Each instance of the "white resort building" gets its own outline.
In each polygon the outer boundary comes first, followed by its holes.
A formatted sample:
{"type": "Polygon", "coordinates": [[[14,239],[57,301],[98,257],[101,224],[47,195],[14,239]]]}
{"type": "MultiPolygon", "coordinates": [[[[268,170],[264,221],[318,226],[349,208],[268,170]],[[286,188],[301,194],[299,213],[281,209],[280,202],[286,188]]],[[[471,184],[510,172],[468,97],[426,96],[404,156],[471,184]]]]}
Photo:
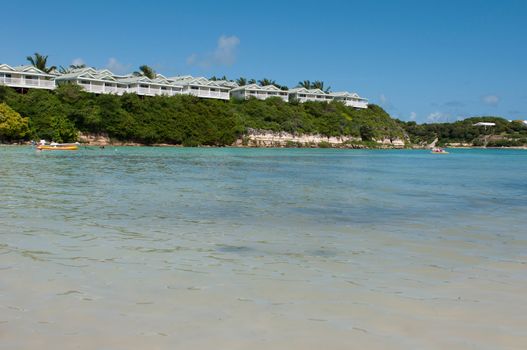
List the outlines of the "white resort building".
{"type": "Polygon", "coordinates": [[[93,68],[82,68],[63,74],[57,73],[59,74],[55,77],[55,81],[58,85],[66,83],[73,83],[79,85],[86,91],[91,93],[106,94],[114,94],[121,95],[127,91],[127,85],[123,83],[118,82],[112,72],[106,69],[102,70],[97,70],[93,68]]]}
{"type": "Polygon", "coordinates": [[[294,88],[289,90],[289,97],[290,101],[297,101],[302,103],[310,101],[317,102],[329,102],[333,100],[332,95],[323,91],[319,89],[307,89],[303,87],[294,88]]]}
{"type": "Polygon", "coordinates": [[[368,100],[359,96],[357,93],[352,93],[344,91],[340,92],[327,93],[319,89],[308,89],[301,87],[299,88],[289,89],[289,97],[290,101],[296,100],[302,103],[309,101],[328,102],[335,100],[343,103],[347,106],[364,109],[368,107],[368,100]]]}
{"type": "Polygon", "coordinates": [[[143,96],[152,96],[161,95],[170,96],[185,94],[205,98],[228,100],[232,97],[241,100],[252,98],[263,100],[273,97],[278,97],[285,101],[297,101],[302,103],[310,101],[323,102],[339,101],[350,107],[359,108],[367,108],[368,100],[361,97],[356,93],[344,92],[327,93],[319,89],[307,89],[303,87],[299,87],[288,90],[283,90],[273,85],[262,86],[255,84],[240,86],[235,82],[226,80],[212,80],[202,77],[195,77],[188,75],[168,78],[158,73],[155,79],[131,74],[125,75],[116,75],[107,69],[98,70],[90,67],[71,70],[66,73],[53,72],[49,74],[29,65],[12,67],[6,64],[0,64],[0,85],[21,89],[29,88],[52,89],[61,84],[70,83],[79,85],[87,92],[99,94],[112,94],[121,95],[125,93],[132,93],[143,96]]]}
{"type": "Polygon", "coordinates": [[[97,70],[93,68],[82,68],[63,74],[58,75],[55,80],[58,85],[65,83],[74,83],[82,87],[87,92],[103,94],[114,94],[121,95],[125,93],[133,93],[146,96],[163,95],[172,96],[176,94],[181,94],[182,86],[173,84],[160,74],[153,80],[143,76],[135,76],[131,75],[123,76],[117,76],[107,69],[101,70],[97,70]]]}
{"type": "Polygon", "coordinates": [[[27,88],[50,89],[55,89],[55,83],[53,80],[54,76],[46,73],[30,65],[27,65],[12,67],[6,64],[0,64],[0,85],[4,85],[16,88],[27,88]]]}
{"type": "Polygon", "coordinates": [[[226,100],[230,99],[229,91],[232,89],[239,86],[236,83],[224,80],[210,80],[203,77],[181,76],[177,76],[168,79],[175,84],[182,86],[182,93],[192,95],[203,98],[210,98],[226,100]]]}
{"type": "Polygon", "coordinates": [[[255,84],[249,84],[241,87],[237,87],[231,90],[231,96],[236,99],[245,100],[251,98],[255,98],[259,99],[264,100],[271,97],[278,97],[287,102],[289,100],[289,96],[288,92],[280,89],[273,85],[262,86],[255,84]]]}
{"type": "Polygon", "coordinates": [[[126,84],[128,88],[127,93],[134,93],[138,95],[147,96],[154,96],[159,95],[172,96],[177,95],[182,93],[182,86],[174,83],[168,80],[162,75],[157,75],[156,79],[150,79],[144,76],[127,76],[119,78],[119,82],[126,84]]]}
{"type": "Polygon", "coordinates": [[[334,92],[330,94],[332,95],[334,100],[343,102],[346,106],[348,106],[358,108],[364,108],[364,109],[368,107],[368,100],[359,96],[357,93],[351,93],[345,91],[341,92],[334,92]]]}

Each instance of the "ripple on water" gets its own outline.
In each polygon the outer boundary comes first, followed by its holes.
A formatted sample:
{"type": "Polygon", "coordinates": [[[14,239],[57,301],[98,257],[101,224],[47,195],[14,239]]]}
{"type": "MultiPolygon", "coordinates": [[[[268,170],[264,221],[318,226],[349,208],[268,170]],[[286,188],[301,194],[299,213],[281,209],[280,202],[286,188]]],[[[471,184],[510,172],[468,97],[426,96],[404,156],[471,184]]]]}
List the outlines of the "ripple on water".
{"type": "MultiPolygon", "coordinates": [[[[520,311],[527,282],[525,274],[527,243],[525,236],[527,200],[527,153],[490,152],[453,150],[452,157],[438,159],[418,151],[291,150],[126,148],[81,150],[71,155],[41,154],[17,147],[0,151],[0,199],[0,257],[2,318],[18,322],[3,335],[19,346],[25,329],[33,329],[35,338],[46,332],[36,321],[44,315],[62,315],[52,323],[64,334],[75,332],[70,323],[123,339],[131,334],[188,336],[199,330],[220,327],[234,343],[248,339],[258,330],[267,329],[266,339],[285,339],[292,329],[302,329],[331,346],[344,329],[367,335],[379,330],[393,341],[413,347],[450,338],[441,333],[447,323],[460,331],[452,337],[469,344],[476,329],[485,333],[489,348],[499,348],[499,335],[488,334],[496,322],[511,335],[523,333],[524,315],[520,311]],[[498,319],[491,322],[476,305],[484,305],[498,319]],[[109,322],[85,324],[88,319],[103,319],[109,322]],[[227,326],[223,329],[214,315],[220,315],[227,326]],[[413,330],[412,344],[408,343],[407,330],[413,330]]],[[[336,345],[349,345],[348,332],[345,341],[336,345]]]]}

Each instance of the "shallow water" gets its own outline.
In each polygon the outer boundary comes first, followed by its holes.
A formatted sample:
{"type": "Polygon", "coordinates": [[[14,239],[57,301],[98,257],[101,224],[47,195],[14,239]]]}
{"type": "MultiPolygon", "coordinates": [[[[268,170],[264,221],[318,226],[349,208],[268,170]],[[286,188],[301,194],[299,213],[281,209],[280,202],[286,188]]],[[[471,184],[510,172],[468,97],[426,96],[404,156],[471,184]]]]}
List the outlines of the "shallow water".
{"type": "Polygon", "coordinates": [[[0,349],[48,348],[52,344],[54,349],[187,349],[191,348],[244,349],[445,349],[527,349],[527,151],[518,150],[454,150],[448,155],[433,155],[425,151],[374,151],[311,149],[285,149],[89,148],[73,152],[38,153],[27,147],[0,147],[0,349]]]}

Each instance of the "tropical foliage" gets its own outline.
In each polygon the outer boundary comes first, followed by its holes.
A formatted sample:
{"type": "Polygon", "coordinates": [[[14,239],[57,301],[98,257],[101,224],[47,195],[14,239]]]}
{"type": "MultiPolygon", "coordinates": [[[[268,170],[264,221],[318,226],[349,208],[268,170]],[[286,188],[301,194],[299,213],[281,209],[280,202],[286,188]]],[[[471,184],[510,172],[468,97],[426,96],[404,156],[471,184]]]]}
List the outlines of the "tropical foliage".
{"type": "Polygon", "coordinates": [[[263,101],[255,99],[245,101],[205,99],[184,95],[170,97],[162,96],[143,98],[134,94],[126,94],[122,96],[88,94],[77,85],[62,85],[54,91],[38,90],[31,90],[26,94],[18,94],[8,88],[0,87],[0,102],[5,101],[16,111],[29,118],[29,132],[26,138],[43,138],[63,142],[76,140],[78,131],[93,133],[106,133],[114,139],[149,144],[159,143],[180,144],[192,146],[201,145],[230,145],[249,128],[296,133],[315,133],[330,136],[348,135],[360,137],[364,133],[364,126],[370,128],[371,137],[403,137],[403,129],[379,107],[373,105],[365,110],[356,110],[337,102],[328,103],[310,102],[302,104],[288,103],[279,98],[271,98],[263,101]]]}
{"type": "Polygon", "coordinates": [[[48,73],[56,69],[56,67],[55,66],[47,67],[47,62],[48,56],[45,56],[35,52],[33,56],[27,56],[26,58],[31,64],[32,65],[38,69],[48,73]]]}
{"type": "Polygon", "coordinates": [[[157,75],[154,69],[151,67],[147,65],[142,65],[139,67],[139,71],[135,71],[133,74],[133,75],[138,76],[144,76],[150,79],[155,79],[157,75]]]}
{"type": "Polygon", "coordinates": [[[366,141],[384,138],[409,138],[414,144],[428,144],[438,137],[439,145],[452,142],[463,142],[491,146],[510,146],[527,144],[527,126],[521,122],[510,122],[502,118],[492,117],[469,118],[455,123],[433,124],[419,124],[392,119],[381,107],[371,104],[367,109],[357,110],[338,102],[326,103],[322,102],[288,103],[277,97],[265,100],[251,99],[246,101],[203,99],[188,95],[144,97],[133,94],[126,94],[122,96],[87,93],[75,84],[61,85],[54,91],[34,89],[25,94],[20,94],[5,86],[0,86],[0,138],[3,142],[21,139],[46,139],[61,142],[75,141],[79,131],[90,133],[107,133],[112,139],[150,144],[163,143],[193,146],[202,145],[227,146],[242,136],[248,128],[290,132],[295,134],[306,133],[334,136],[345,135],[359,137],[366,141]],[[473,125],[480,121],[493,122],[497,125],[488,128],[473,125]]]}
{"type": "Polygon", "coordinates": [[[239,77],[241,78],[236,79],[236,83],[240,86],[244,86],[247,85],[247,79],[243,77],[239,77]]]}
{"type": "Polygon", "coordinates": [[[298,87],[303,87],[307,89],[319,89],[327,93],[331,91],[331,87],[329,87],[325,88],[324,83],[323,81],[316,81],[312,82],[309,80],[305,80],[298,83],[298,87]]]}
{"type": "Polygon", "coordinates": [[[4,103],[0,103],[0,141],[10,141],[24,139],[29,133],[28,118],[21,117],[21,115],[4,103]]]}
{"type": "Polygon", "coordinates": [[[78,69],[82,69],[87,67],[86,64],[72,64],[68,67],[59,66],[58,71],[63,74],[66,74],[78,69]]]}
{"type": "Polygon", "coordinates": [[[401,126],[405,129],[412,143],[421,144],[431,143],[437,138],[439,146],[450,143],[467,143],[482,146],[484,145],[491,146],[498,141],[491,138],[498,138],[500,143],[506,143],[513,140],[524,140],[527,144],[527,125],[520,121],[516,121],[510,122],[505,119],[497,117],[473,117],[451,123],[442,123],[418,124],[415,122],[406,122],[398,121],[401,126]],[[489,127],[474,125],[479,122],[491,122],[496,124],[489,127]]]}

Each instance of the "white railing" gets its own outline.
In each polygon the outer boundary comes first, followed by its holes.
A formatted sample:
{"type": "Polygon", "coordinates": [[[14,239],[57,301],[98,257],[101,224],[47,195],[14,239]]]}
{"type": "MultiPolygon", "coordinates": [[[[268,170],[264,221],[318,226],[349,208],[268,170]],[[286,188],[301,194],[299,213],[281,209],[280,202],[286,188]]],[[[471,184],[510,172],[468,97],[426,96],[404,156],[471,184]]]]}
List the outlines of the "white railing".
{"type": "Polygon", "coordinates": [[[198,90],[190,89],[185,92],[185,93],[191,95],[204,98],[210,98],[223,99],[228,100],[230,97],[229,92],[218,91],[202,90],[198,90]]]}
{"type": "Polygon", "coordinates": [[[9,77],[0,77],[0,84],[15,87],[41,88],[51,89],[55,89],[55,82],[50,80],[38,79],[29,79],[9,77]]]}
{"type": "Polygon", "coordinates": [[[247,98],[252,97],[262,100],[273,97],[278,97],[287,102],[288,100],[288,95],[285,95],[277,93],[258,92],[258,93],[253,92],[249,92],[246,94],[247,98]]]}
{"type": "Polygon", "coordinates": [[[138,87],[137,90],[137,94],[142,95],[149,95],[150,93],[149,88],[142,87],[138,87]]]}
{"type": "Polygon", "coordinates": [[[118,90],[116,86],[104,86],[104,93],[110,93],[108,94],[117,93],[118,91],[118,90]]]}

